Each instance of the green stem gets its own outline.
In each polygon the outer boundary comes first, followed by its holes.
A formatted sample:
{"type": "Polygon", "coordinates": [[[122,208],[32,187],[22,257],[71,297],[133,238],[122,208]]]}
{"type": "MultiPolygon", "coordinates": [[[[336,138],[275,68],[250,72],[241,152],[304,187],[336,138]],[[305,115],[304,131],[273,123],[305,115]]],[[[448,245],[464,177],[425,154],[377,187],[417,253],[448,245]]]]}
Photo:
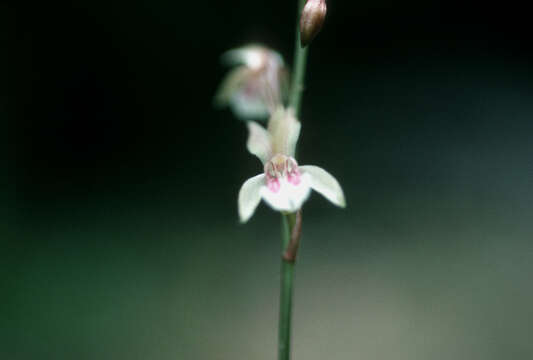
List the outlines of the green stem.
{"type": "MultiPolygon", "coordinates": [[[[294,268],[294,262],[286,259],[282,258],[281,271],[280,311],[279,316],[278,360],[289,360],[290,358],[291,319],[292,307],[293,280],[294,268]]],[[[296,220],[295,213],[291,214],[282,214],[282,253],[285,252],[291,240],[291,236],[296,220]]]]}
{"type": "Polygon", "coordinates": [[[297,118],[299,116],[301,99],[301,95],[304,88],[304,81],[308,47],[302,48],[300,45],[300,35],[299,26],[300,16],[306,0],[298,0],[298,7],[296,27],[295,46],[295,50],[291,83],[289,98],[289,106],[293,108],[297,118]]]}
{"type": "MultiPolygon", "coordinates": [[[[294,227],[296,223],[296,213],[290,214],[282,214],[282,251],[281,278],[280,301],[278,344],[278,360],[290,360],[291,350],[291,328],[292,306],[293,280],[295,263],[293,256],[292,260],[285,257],[287,251],[291,242],[294,227]]],[[[302,48],[300,45],[300,33],[299,28],[300,16],[306,0],[298,0],[295,43],[295,49],[293,69],[289,99],[289,107],[293,108],[295,117],[299,116],[302,92],[304,88],[304,79],[307,57],[308,47],[302,48]]],[[[300,222],[299,226],[301,226],[301,217],[300,222]]]]}

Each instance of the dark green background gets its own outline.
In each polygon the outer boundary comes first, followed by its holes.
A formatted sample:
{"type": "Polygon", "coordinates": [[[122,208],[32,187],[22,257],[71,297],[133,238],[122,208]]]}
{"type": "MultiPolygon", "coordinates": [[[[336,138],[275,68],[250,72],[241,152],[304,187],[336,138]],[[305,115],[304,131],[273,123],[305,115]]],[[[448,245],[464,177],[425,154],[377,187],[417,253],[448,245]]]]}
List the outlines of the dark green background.
{"type": "MultiPolygon", "coordinates": [[[[224,50],[255,40],[278,49],[291,62],[295,5],[290,1],[112,1],[34,2],[20,1],[0,4],[1,115],[7,125],[3,236],[1,262],[0,359],[275,359],[279,258],[279,216],[262,204],[248,225],[238,225],[236,197],[243,180],[262,171],[259,161],[245,151],[246,129],[228,110],[212,110],[212,96],[226,71],[217,60],[224,50]]],[[[340,211],[315,194],[304,207],[304,235],[296,277],[294,332],[294,359],[531,359],[533,355],[532,219],[533,213],[533,47],[530,40],[528,12],[514,1],[491,5],[485,2],[384,1],[329,1],[327,22],[311,48],[303,108],[299,163],[321,165],[337,177],[345,190],[348,208],[340,211]]]]}

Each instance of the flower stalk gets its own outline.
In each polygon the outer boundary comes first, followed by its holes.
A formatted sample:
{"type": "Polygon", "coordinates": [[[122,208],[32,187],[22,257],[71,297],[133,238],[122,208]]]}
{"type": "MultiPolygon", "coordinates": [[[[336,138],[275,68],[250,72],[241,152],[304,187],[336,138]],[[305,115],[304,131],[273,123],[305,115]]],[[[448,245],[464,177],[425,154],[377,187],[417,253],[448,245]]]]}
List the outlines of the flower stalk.
{"type": "MultiPolygon", "coordinates": [[[[302,220],[300,210],[298,213],[282,214],[282,249],[280,299],[278,345],[278,360],[290,360],[291,354],[291,333],[292,311],[292,302],[294,271],[296,257],[301,235],[301,228],[302,220]]],[[[299,117],[302,93],[304,88],[304,81],[308,50],[308,47],[301,47],[300,19],[306,0],[298,0],[295,33],[294,59],[289,98],[289,108],[292,108],[295,118],[299,117]]]]}

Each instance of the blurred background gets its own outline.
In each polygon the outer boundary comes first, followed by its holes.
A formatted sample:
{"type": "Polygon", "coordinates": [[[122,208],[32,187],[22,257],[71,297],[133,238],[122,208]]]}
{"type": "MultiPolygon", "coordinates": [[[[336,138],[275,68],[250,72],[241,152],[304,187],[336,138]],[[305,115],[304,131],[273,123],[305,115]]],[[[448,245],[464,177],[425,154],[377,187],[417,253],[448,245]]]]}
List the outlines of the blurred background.
{"type": "MultiPolygon", "coordinates": [[[[101,1],[97,0],[0,3],[0,119],[6,126],[2,195],[3,211],[0,292],[0,359],[275,359],[276,346],[280,243],[279,215],[262,204],[248,225],[238,225],[236,197],[243,180],[262,171],[258,160],[245,151],[246,129],[228,110],[216,111],[211,107],[215,89],[227,70],[218,63],[221,52],[254,40],[278,49],[291,63],[296,1],[101,1]]],[[[341,181],[349,207],[340,211],[315,193],[305,205],[303,242],[297,267],[293,335],[295,359],[533,359],[533,227],[533,46],[530,40],[528,13],[512,1],[493,5],[479,1],[329,1],[327,22],[311,47],[302,113],[302,134],[299,146],[299,163],[323,166],[341,181]]]]}

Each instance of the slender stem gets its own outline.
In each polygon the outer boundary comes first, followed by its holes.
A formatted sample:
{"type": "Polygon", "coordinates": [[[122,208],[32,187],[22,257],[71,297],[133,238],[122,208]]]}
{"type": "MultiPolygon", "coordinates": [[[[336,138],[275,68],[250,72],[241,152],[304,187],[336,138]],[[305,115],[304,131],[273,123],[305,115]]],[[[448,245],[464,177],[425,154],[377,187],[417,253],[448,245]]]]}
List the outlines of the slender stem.
{"type": "MultiPolygon", "coordinates": [[[[295,261],[298,248],[301,231],[301,213],[282,214],[282,251],[281,276],[280,302],[278,344],[278,360],[290,360],[291,352],[291,327],[292,305],[293,281],[295,261]]],[[[289,99],[289,107],[293,108],[295,117],[299,117],[301,98],[302,92],[304,88],[304,79],[307,57],[308,47],[302,48],[300,45],[300,36],[299,25],[301,13],[306,1],[307,0],[298,0],[295,43],[295,49],[293,69],[289,99]]]]}
{"type": "MultiPolygon", "coordinates": [[[[280,302],[278,344],[278,360],[289,360],[290,356],[291,323],[292,303],[293,283],[294,267],[295,263],[282,258],[281,269],[281,281],[280,302]]],[[[282,214],[282,254],[284,254],[291,242],[291,237],[296,220],[295,213],[291,214],[282,214]]]]}
{"type": "Polygon", "coordinates": [[[300,33],[299,28],[300,16],[306,0],[298,0],[298,6],[296,26],[295,49],[293,68],[289,98],[289,106],[293,108],[297,118],[299,116],[302,90],[304,90],[304,81],[308,47],[302,48],[300,45],[300,33]]]}

